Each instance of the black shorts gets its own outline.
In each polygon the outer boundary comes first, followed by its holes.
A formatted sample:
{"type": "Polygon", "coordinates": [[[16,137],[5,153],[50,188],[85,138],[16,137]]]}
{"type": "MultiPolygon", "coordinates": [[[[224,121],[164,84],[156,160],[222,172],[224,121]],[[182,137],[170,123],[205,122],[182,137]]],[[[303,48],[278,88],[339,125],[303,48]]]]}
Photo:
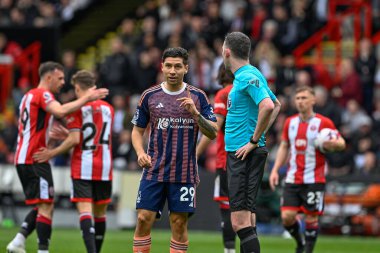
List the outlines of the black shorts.
{"type": "Polygon", "coordinates": [[[306,214],[313,214],[322,215],[324,207],[324,200],[325,184],[320,183],[318,184],[290,184],[286,183],[284,188],[283,195],[281,201],[281,210],[292,210],[305,213],[306,214]]]}
{"type": "Polygon", "coordinates": [[[218,202],[219,202],[221,210],[222,209],[229,209],[228,187],[227,172],[225,169],[221,168],[220,169],[216,169],[216,174],[214,186],[214,200],[218,202]]]}
{"type": "Polygon", "coordinates": [[[111,202],[112,186],[112,181],[94,181],[90,180],[72,179],[72,183],[71,202],[90,202],[96,204],[107,204],[111,202]]]}
{"type": "Polygon", "coordinates": [[[256,199],[259,187],[263,176],[266,160],[268,155],[268,151],[266,147],[259,147],[250,152],[244,160],[236,158],[235,152],[228,152],[227,157],[227,163],[228,185],[230,205],[231,212],[244,210],[248,210],[252,212],[256,212],[256,199]]]}
{"type": "Polygon", "coordinates": [[[52,203],[54,196],[54,187],[52,173],[51,169],[50,164],[46,163],[38,163],[34,164],[20,164],[16,165],[17,172],[21,182],[25,196],[25,204],[32,205],[40,203],[52,203]]]}

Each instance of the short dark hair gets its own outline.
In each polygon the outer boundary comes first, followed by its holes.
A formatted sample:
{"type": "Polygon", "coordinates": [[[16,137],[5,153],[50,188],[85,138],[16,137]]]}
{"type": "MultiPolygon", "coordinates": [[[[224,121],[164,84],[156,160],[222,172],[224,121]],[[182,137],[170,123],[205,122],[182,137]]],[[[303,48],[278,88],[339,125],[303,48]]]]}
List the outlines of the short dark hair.
{"type": "Polygon", "coordinates": [[[166,58],[171,57],[178,58],[182,58],[183,60],[184,65],[187,65],[188,63],[188,56],[189,58],[188,52],[187,50],[181,47],[176,47],[174,48],[167,48],[163,53],[162,58],[162,62],[164,62],[166,58]]]}
{"type": "Polygon", "coordinates": [[[41,64],[39,68],[39,76],[42,77],[47,73],[52,72],[57,69],[57,70],[64,71],[64,67],[59,63],[51,61],[49,61],[41,64]]]}
{"type": "Polygon", "coordinates": [[[249,59],[250,52],[251,46],[251,41],[249,37],[243,33],[239,32],[231,32],[233,33],[228,33],[225,38],[225,46],[230,49],[234,57],[245,60],[249,59]]]}
{"type": "Polygon", "coordinates": [[[86,90],[94,86],[95,86],[95,78],[94,74],[89,71],[85,70],[80,70],[73,75],[71,79],[71,84],[74,85],[76,84],[80,86],[81,89],[86,90]]]}
{"type": "Polygon", "coordinates": [[[226,70],[224,63],[222,63],[219,68],[217,79],[219,83],[219,84],[223,85],[224,84],[230,84],[232,83],[234,79],[234,75],[233,74],[230,70],[226,70]]]}
{"type": "Polygon", "coordinates": [[[314,95],[315,97],[315,92],[313,88],[309,86],[301,86],[297,88],[295,92],[295,94],[297,94],[301,92],[307,91],[311,93],[310,94],[314,95]]]}

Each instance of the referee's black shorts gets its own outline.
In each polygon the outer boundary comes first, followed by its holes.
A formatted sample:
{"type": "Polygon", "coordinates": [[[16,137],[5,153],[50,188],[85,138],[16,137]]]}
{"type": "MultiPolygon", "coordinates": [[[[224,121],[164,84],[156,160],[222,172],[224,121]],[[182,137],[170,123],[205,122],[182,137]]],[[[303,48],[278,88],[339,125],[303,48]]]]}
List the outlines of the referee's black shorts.
{"type": "Polygon", "coordinates": [[[238,159],[235,154],[237,152],[228,152],[227,157],[227,165],[228,183],[230,206],[231,212],[245,210],[256,212],[256,198],[263,175],[266,161],[268,155],[268,151],[266,147],[259,147],[250,152],[244,160],[238,159]]]}

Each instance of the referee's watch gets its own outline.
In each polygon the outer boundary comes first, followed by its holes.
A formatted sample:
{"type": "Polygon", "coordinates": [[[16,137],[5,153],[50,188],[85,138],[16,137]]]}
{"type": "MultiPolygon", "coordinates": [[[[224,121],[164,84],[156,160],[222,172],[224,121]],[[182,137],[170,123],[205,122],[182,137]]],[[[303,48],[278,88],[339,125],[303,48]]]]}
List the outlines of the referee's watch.
{"type": "Polygon", "coordinates": [[[253,135],[250,139],[250,143],[254,145],[258,145],[259,141],[255,141],[253,138],[253,135]]]}

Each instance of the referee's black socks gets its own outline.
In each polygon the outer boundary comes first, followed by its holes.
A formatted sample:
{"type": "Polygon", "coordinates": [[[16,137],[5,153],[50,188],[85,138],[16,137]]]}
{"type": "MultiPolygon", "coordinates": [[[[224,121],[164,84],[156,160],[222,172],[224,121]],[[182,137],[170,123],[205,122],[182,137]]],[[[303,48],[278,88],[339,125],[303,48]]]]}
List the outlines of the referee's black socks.
{"type": "Polygon", "coordinates": [[[260,253],[260,246],[256,231],[255,230],[254,228],[250,226],[239,230],[237,232],[238,237],[239,235],[241,248],[242,249],[244,253],[260,253]]]}

